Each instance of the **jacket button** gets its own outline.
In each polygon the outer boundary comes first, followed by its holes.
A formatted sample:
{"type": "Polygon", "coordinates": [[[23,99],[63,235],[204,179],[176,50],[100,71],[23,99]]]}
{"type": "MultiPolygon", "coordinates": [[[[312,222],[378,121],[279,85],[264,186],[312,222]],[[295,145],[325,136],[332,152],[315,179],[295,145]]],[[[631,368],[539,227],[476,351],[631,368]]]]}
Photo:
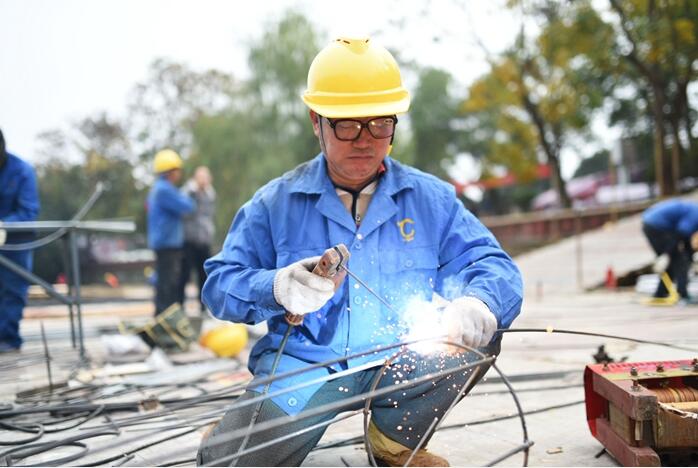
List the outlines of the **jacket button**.
{"type": "Polygon", "coordinates": [[[408,268],[410,268],[412,267],[414,263],[412,259],[406,259],[404,262],[404,266],[408,268]]]}
{"type": "Polygon", "coordinates": [[[362,240],[363,239],[363,235],[361,233],[357,233],[356,237],[358,240],[362,240]]]}
{"type": "Polygon", "coordinates": [[[357,305],[359,305],[360,304],[362,300],[360,296],[355,296],[353,300],[353,302],[357,305]]]}
{"type": "Polygon", "coordinates": [[[287,402],[289,406],[293,407],[296,406],[297,402],[297,401],[294,397],[290,397],[287,402]]]}

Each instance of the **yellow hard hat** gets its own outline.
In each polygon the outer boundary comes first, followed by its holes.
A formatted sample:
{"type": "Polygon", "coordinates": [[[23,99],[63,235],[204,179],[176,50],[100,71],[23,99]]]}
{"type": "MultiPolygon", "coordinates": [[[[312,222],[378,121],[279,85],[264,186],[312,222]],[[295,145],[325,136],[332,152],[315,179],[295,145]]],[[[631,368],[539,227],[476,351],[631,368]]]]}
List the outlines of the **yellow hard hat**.
{"type": "Polygon", "coordinates": [[[244,349],[248,341],[248,335],[247,328],[241,324],[225,324],[213,329],[202,335],[199,341],[201,345],[212,350],[217,356],[224,357],[234,357],[244,349]]]}
{"type": "Polygon", "coordinates": [[[166,172],[174,169],[178,169],[182,168],[183,163],[178,153],[173,150],[169,149],[165,149],[160,151],[155,155],[154,162],[154,171],[158,174],[166,172]]]}
{"type": "Polygon", "coordinates": [[[403,87],[398,64],[388,50],[366,38],[361,39],[339,38],[328,45],[315,57],[308,72],[307,87],[302,99],[309,108],[322,116],[331,118],[366,117],[399,114],[407,111],[410,103],[409,92],[403,87]]]}

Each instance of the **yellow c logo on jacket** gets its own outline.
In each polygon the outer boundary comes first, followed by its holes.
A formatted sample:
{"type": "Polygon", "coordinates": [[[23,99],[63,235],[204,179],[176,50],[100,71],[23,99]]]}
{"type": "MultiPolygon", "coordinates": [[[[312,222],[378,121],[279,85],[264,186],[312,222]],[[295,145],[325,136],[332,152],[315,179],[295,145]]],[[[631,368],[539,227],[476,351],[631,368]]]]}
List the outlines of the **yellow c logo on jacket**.
{"type": "Polygon", "coordinates": [[[415,231],[413,227],[407,227],[408,224],[415,225],[414,221],[410,218],[406,218],[396,223],[399,228],[402,237],[407,243],[413,240],[415,235],[415,231]]]}

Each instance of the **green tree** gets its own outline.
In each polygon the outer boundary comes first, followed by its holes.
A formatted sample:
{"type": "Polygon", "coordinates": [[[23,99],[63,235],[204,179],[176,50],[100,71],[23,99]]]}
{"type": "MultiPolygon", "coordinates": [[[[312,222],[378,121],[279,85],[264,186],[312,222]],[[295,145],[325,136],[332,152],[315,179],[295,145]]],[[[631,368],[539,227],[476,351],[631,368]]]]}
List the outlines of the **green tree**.
{"type": "Polygon", "coordinates": [[[474,82],[462,107],[472,137],[468,138],[472,147],[471,151],[484,157],[486,175],[491,166],[503,165],[516,174],[523,182],[531,179],[540,156],[551,167],[553,187],[556,191],[561,205],[568,208],[571,204],[561,172],[561,150],[570,144],[571,137],[588,135],[589,123],[594,113],[603,103],[604,91],[609,85],[608,78],[590,73],[586,53],[611,41],[612,30],[593,18],[571,25],[562,14],[562,3],[543,1],[535,4],[529,13],[535,18],[543,18],[541,32],[534,38],[528,37],[523,26],[515,44],[499,57],[492,58],[490,72],[474,82]],[[559,36],[570,39],[560,41],[559,36]]]}
{"type": "Polygon", "coordinates": [[[231,94],[230,104],[220,111],[199,117],[193,126],[193,153],[188,165],[206,164],[210,167],[214,177],[214,185],[218,193],[217,226],[219,238],[225,234],[233,216],[244,202],[262,185],[300,163],[313,157],[320,150],[308,117],[308,110],[299,98],[305,87],[308,67],[319,48],[318,36],[311,24],[300,14],[290,11],[283,14],[278,22],[270,23],[261,37],[250,45],[249,63],[252,76],[231,94]]]}
{"type": "Polygon", "coordinates": [[[458,102],[451,94],[452,78],[448,72],[432,68],[426,68],[419,72],[418,83],[413,95],[409,117],[410,121],[412,144],[411,151],[415,152],[411,163],[420,169],[443,178],[447,177],[443,165],[444,161],[453,159],[457,149],[454,136],[453,123],[458,114],[458,102]]]}
{"type": "MultiPolygon", "coordinates": [[[[557,48],[576,50],[580,53],[578,60],[585,65],[585,74],[612,86],[603,87],[602,92],[613,109],[610,122],[622,126],[626,137],[640,137],[649,130],[653,134],[654,148],[654,170],[662,195],[669,195],[676,192],[678,180],[682,171],[698,175],[697,152],[693,130],[696,114],[688,98],[688,87],[697,77],[698,45],[697,41],[698,3],[692,0],[609,0],[608,6],[589,0],[553,4],[549,0],[527,1],[528,10],[543,20],[543,30],[551,32],[549,44],[557,48]]],[[[520,0],[510,2],[516,8],[525,3],[520,0]]]]}
{"type": "Polygon", "coordinates": [[[149,170],[151,160],[156,151],[166,147],[173,148],[186,158],[191,150],[193,126],[200,117],[225,109],[231,104],[231,96],[235,93],[236,81],[228,74],[215,70],[195,71],[183,64],[161,58],[155,60],[150,66],[146,80],[135,85],[130,93],[128,101],[128,133],[131,138],[137,160],[145,163],[145,167],[149,170]]]}
{"type": "Polygon", "coordinates": [[[615,27],[616,39],[612,51],[629,66],[625,77],[633,80],[638,88],[646,88],[645,98],[652,116],[654,136],[655,171],[662,195],[669,195],[676,192],[681,170],[681,160],[687,161],[686,167],[692,175],[698,175],[698,167],[695,163],[697,152],[692,131],[695,111],[691,110],[687,87],[698,78],[698,4],[691,0],[630,0],[626,1],[610,0],[611,11],[616,15],[615,27]]]}
{"type": "MultiPolygon", "coordinates": [[[[140,231],[144,232],[144,188],[134,176],[129,139],[123,126],[117,121],[102,113],[90,118],[85,118],[75,124],[66,132],[56,130],[45,132],[39,136],[41,146],[37,172],[39,192],[41,201],[40,220],[70,220],[89,198],[99,181],[104,184],[105,190],[84,219],[135,218],[138,222],[140,231]],[[77,158],[73,163],[67,158],[67,154],[76,154],[77,158]]],[[[36,274],[53,282],[57,275],[64,270],[61,246],[55,242],[36,251],[36,274]]]]}

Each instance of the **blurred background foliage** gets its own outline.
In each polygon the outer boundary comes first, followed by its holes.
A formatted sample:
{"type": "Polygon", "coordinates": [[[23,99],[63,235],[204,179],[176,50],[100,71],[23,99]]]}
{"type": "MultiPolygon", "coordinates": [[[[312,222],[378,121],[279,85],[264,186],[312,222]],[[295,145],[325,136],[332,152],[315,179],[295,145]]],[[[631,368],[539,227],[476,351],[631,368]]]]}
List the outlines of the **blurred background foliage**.
{"type": "MultiPolygon", "coordinates": [[[[534,194],[553,186],[561,207],[571,206],[560,167],[566,152],[585,154],[581,149],[592,137],[592,122],[599,118],[621,130],[622,138],[636,142],[637,181],[657,182],[662,196],[677,193],[679,178],[698,175],[698,150],[696,146],[696,96],[688,96],[698,73],[698,2],[691,0],[627,0],[591,1],[509,0],[508,8],[520,10],[523,18],[516,40],[501,54],[488,53],[489,71],[463,88],[449,72],[412,63],[401,63],[413,94],[410,115],[400,117],[393,157],[448,180],[447,168],[463,155],[469,155],[482,167],[482,181],[506,169],[527,185],[486,193],[480,209],[487,214],[527,210],[534,194]],[[535,182],[536,167],[543,162],[551,168],[550,180],[535,182]]],[[[109,189],[91,211],[88,218],[135,218],[140,234],[145,231],[145,199],[152,180],[151,158],[159,148],[172,147],[185,157],[185,175],[190,175],[198,164],[210,166],[218,195],[217,220],[218,238],[221,242],[237,210],[259,187],[320,151],[300,97],[311,60],[328,38],[302,15],[291,10],[266,24],[259,37],[248,44],[249,74],[243,78],[214,70],[197,71],[165,59],[154,60],[144,81],[135,84],[129,97],[127,115],[117,118],[101,113],[79,120],[67,131],[50,130],[40,135],[42,150],[38,165],[43,219],[69,219],[101,180],[109,189]],[[82,160],[75,163],[61,162],[66,151],[77,152],[82,160]]],[[[602,149],[583,161],[575,175],[584,175],[609,169],[609,152],[602,149]]]]}

